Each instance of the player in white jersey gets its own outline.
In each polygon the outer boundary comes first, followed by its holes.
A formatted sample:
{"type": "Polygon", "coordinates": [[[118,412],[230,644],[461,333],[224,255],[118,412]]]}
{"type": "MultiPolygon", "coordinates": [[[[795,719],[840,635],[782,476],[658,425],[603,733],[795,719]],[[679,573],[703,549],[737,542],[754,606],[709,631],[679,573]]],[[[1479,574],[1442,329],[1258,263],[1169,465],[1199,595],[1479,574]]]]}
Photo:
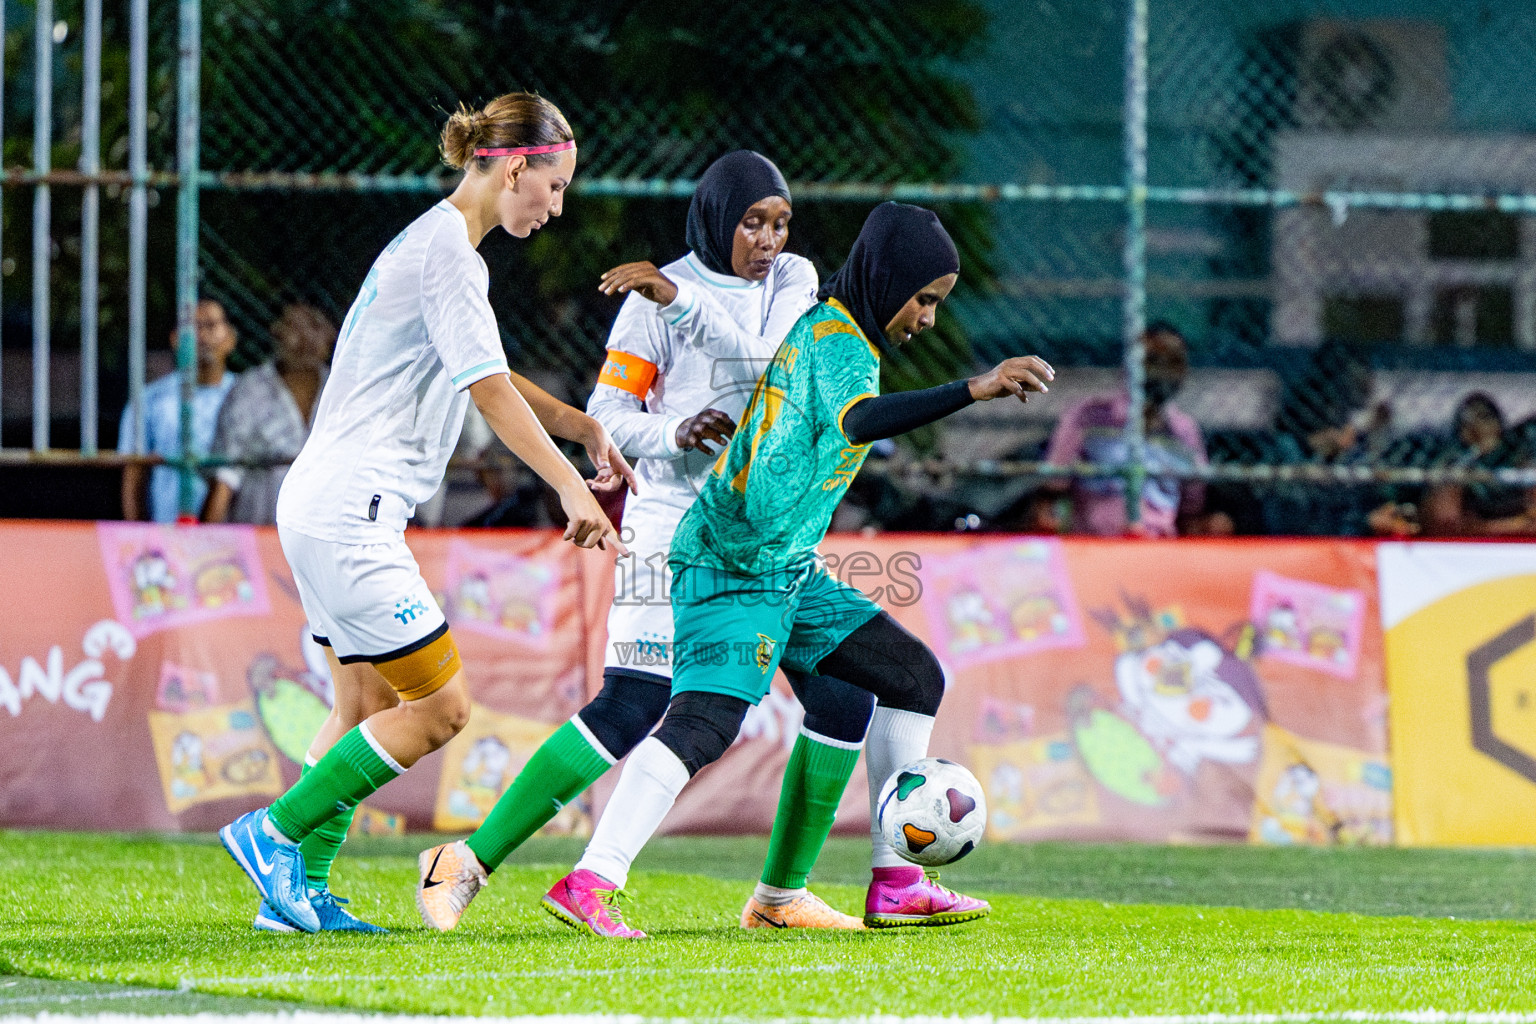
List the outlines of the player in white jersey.
{"type": "Polygon", "coordinates": [[[566,120],[551,103],[517,92],[452,116],[443,132],[444,159],[467,172],[453,194],[413,222],[379,255],[345,321],[310,436],[283,483],[277,506],[278,533],[315,640],[325,646],[337,696],[331,716],[310,748],[311,765],[296,784],[268,808],[253,811],[221,830],[221,841],[257,887],[270,925],[311,932],[326,928],[374,931],[341,908],[326,886],[307,879],[301,842],[341,841],[322,832],[357,803],[458,733],[468,720],[469,700],[452,634],[402,535],[408,518],[439,487],[471,398],[505,444],[557,491],[569,521],[564,537],[583,547],[623,547],[585,482],[550,439],[550,434],[582,443],[600,471],[593,487],[633,486],[634,477],[605,428],[593,418],[554,399],[509,371],[488,296],[488,270],[475,248],[494,226],[524,238],[562,211],[564,193],[575,171],[575,142],[566,120]]]}
{"type": "MultiPolygon", "coordinates": [[[[605,293],[629,293],[610,333],[608,356],[587,409],[606,425],[624,453],[635,460],[640,493],[626,501],[624,524],[630,553],[617,562],[603,690],[536,752],[478,830],[466,840],[426,851],[443,870],[422,882],[441,880],[464,893],[440,914],[423,910],[428,925],[451,929],[489,871],[645,737],[662,717],[670,695],[672,619],[666,562],[673,534],[744,410],[754,383],[795,321],[816,302],[817,276],[808,260],[783,252],[791,213],[789,190],[777,168],[760,154],[740,150],[716,161],[701,178],[688,214],[688,255],[659,269],[649,262],[626,264],[603,275],[605,293]]],[[[808,714],[784,783],[780,819],[803,817],[809,803],[832,813],[858,753],[874,702],[866,692],[830,679],[812,687],[791,678],[808,714]]],[[[758,895],[742,917],[748,927],[862,927],[858,919],[831,909],[809,892],[784,843],[773,846],[758,895]]],[[[611,901],[603,910],[619,919],[611,901]]]]}

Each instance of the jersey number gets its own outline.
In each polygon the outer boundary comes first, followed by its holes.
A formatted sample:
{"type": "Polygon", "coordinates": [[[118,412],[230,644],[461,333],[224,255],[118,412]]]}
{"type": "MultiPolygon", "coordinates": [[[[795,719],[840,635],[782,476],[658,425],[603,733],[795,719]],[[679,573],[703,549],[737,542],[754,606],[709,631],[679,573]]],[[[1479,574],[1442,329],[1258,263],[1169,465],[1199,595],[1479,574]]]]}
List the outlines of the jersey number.
{"type": "MultiPolygon", "coordinates": [[[[368,308],[377,297],[377,285],[378,275],[377,261],[367,274],[360,290],[359,294],[342,327],[336,347],[340,348],[350,335],[368,308]]],[[[393,252],[402,244],[408,233],[408,228],[398,234],[383,251],[380,258],[393,252]]]]}

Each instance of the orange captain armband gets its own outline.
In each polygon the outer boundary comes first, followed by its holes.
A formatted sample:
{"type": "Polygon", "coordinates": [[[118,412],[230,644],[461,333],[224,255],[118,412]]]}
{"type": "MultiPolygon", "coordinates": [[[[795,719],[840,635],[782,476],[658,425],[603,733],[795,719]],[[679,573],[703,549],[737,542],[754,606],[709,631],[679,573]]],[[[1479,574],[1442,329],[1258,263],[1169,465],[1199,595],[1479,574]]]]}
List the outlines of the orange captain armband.
{"type": "Polygon", "coordinates": [[[648,393],[657,373],[657,368],[654,364],[635,355],[618,350],[609,349],[597,383],[613,386],[630,393],[643,400],[648,393]]]}

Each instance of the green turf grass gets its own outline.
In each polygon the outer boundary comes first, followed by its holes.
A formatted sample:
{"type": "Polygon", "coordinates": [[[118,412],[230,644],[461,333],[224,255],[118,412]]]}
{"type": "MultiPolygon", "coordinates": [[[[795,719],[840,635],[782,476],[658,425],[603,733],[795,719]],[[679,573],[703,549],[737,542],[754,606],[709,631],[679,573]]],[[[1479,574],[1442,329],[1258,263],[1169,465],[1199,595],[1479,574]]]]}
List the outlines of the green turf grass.
{"type": "MultiPolygon", "coordinates": [[[[426,1013],[599,1013],[752,1018],[856,1015],[1228,1013],[1347,1010],[1536,1011],[1536,927],[1522,922],[1317,912],[1326,909],[1487,918],[1530,915],[1533,859],[1511,852],[1334,851],[1098,846],[985,847],[944,879],[993,897],[992,919],[955,928],[862,934],[743,932],[734,923],[760,862],[763,840],[663,840],[646,851],[632,880],[631,920],[656,936],[647,943],[601,942],[565,929],[538,909],[537,898],[571,861],[570,844],[533,843],[495,875],[455,932],[439,936],[420,927],[411,896],[419,841],[349,844],[336,864],[335,885],[364,917],[398,930],[384,938],[351,935],[273,936],[249,930],[256,898],[217,845],[147,838],[0,833],[0,970],[33,976],[185,988],[204,993],[265,996],[333,1006],[426,1013]]],[[[851,840],[832,844],[817,878],[862,882],[865,847],[851,840]]],[[[819,892],[845,911],[860,909],[863,887],[812,881],[819,892]]]]}

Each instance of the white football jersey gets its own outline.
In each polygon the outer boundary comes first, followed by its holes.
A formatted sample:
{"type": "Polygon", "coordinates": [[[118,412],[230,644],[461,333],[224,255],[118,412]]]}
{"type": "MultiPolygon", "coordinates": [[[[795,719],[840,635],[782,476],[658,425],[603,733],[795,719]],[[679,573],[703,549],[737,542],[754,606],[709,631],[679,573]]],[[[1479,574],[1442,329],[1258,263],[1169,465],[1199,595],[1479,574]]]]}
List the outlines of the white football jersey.
{"type": "Polygon", "coordinates": [[[681,421],[714,407],[739,423],[757,380],[796,321],[817,302],[818,276],[808,259],[781,253],[762,283],[710,272],[691,254],[660,269],[679,288],[675,301],[663,308],[634,293],[626,298],[609,336],[607,361],[588,405],[588,412],[604,424],[624,454],[633,460],[640,494],[627,495],[623,517],[624,535],[632,555],[616,564],[616,600],[610,614],[607,664],[670,676],[671,615],[667,550],[680,519],[695,499],[719,454],[679,450],[674,436],[681,421]]]}
{"type": "Polygon", "coordinates": [[[436,492],[463,425],[470,384],[509,369],[488,296],[489,270],[469,239],[464,215],[444,199],[408,226],[377,258],[343,324],[310,435],[282,484],[277,507],[278,524],[319,539],[347,543],[374,543],[401,532],[417,506],[436,492]]]}
{"type": "Polygon", "coordinates": [[[692,253],[660,269],[679,288],[673,303],[663,308],[636,294],[628,296],[609,334],[609,357],[588,404],[588,412],[605,425],[625,455],[634,458],[640,493],[626,499],[625,525],[659,505],[679,518],[695,499],[717,456],[679,449],[675,440],[676,428],[684,420],[713,407],[740,421],[755,383],[796,320],[816,303],[817,275],[808,259],[781,253],[764,281],[753,282],[708,271],[692,253]]]}

